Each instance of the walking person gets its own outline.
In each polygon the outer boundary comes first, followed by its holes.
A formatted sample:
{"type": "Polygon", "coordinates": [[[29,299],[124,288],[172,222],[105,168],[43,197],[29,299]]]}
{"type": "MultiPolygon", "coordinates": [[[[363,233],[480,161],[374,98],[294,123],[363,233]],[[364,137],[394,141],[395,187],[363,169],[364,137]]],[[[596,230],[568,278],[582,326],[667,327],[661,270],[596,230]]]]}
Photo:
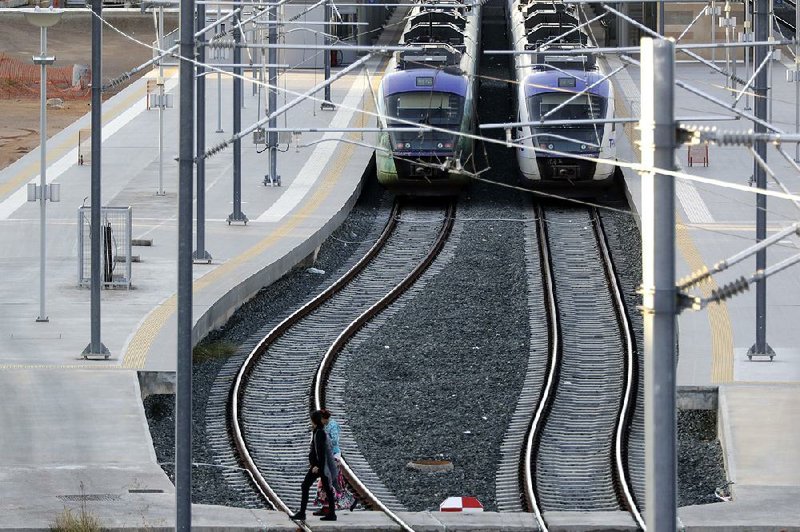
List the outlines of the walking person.
{"type": "MultiPolygon", "coordinates": [[[[328,437],[324,429],[322,411],[317,410],[311,413],[310,418],[313,429],[310,445],[309,456],[309,468],[301,485],[301,506],[299,511],[290,517],[294,520],[305,520],[309,496],[309,490],[314,482],[318,477],[322,482],[324,491],[329,501],[334,499],[334,492],[332,488],[332,480],[336,475],[328,463],[328,437]]],[[[329,512],[324,515],[321,520],[326,521],[337,521],[335,507],[331,507],[329,512]]]]}
{"type": "MultiPolygon", "coordinates": [[[[322,408],[322,419],[328,440],[328,459],[334,480],[331,484],[335,497],[335,509],[353,509],[356,502],[352,493],[348,490],[340,463],[341,459],[341,450],[339,445],[340,427],[338,423],[332,416],[331,411],[322,408]]],[[[312,514],[317,515],[324,515],[329,512],[330,503],[321,480],[317,487],[317,495],[314,503],[322,507],[312,514]]]]}

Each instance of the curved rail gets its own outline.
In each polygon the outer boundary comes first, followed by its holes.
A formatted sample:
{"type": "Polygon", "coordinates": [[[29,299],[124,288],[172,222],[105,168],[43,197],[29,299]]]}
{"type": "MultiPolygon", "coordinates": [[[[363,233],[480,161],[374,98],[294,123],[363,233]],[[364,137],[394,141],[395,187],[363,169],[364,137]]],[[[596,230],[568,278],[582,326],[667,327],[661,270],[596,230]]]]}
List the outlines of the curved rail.
{"type": "MultiPolygon", "coordinates": [[[[354,335],[368,322],[384,310],[413,285],[430,265],[442,249],[453,227],[455,216],[455,202],[448,205],[445,221],[435,242],[428,254],[409,274],[388,293],[360,315],[343,330],[325,354],[319,366],[314,379],[312,405],[314,409],[325,408],[325,390],[328,376],[341,350],[354,335]]],[[[393,520],[406,532],[413,532],[412,528],[381,502],[349,466],[343,457],[340,462],[348,481],[364,500],[370,505],[378,508],[393,520]]]]}
{"type": "MultiPolygon", "coordinates": [[[[291,515],[291,510],[260,471],[244,437],[243,416],[244,392],[248,378],[261,357],[275,341],[344,288],[378,256],[396,229],[401,206],[396,202],[389,220],[381,235],[364,256],[342,277],[271,330],[251,352],[237,373],[229,397],[229,419],[230,431],[241,463],[259,493],[274,508],[291,515]]],[[[445,220],[437,236],[434,244],[425,257],[405,278],[377,302],[347,326],[346,330],[339,335],[325,354],[315,374],[312,386],[313,394],[310,398],[309,406],[318,408],[324,404],[324,383],[338,352],[351,336],[370,319],[390,304],[414,283],[433,261],[443,246],[453,226],[455,203],[450,203],[445,220]]],[[[413,530],[385,505],[357,476],[347,463],[343,462],[343,471],[348,482],[367,504],[380,509],[407,531],[413,530]]],[[[310,530],[307,525],[301,524],[303,529],[310,530]]]]}
{"type": "Polygon", "coordinates": [[[536,451],[545,422],[547,412],[552,404],[555,392],[562,351],[561,347],[559,321],[549,249],[546,236],[547,231],[542,208],[536,205],[535,211],[537,221],[540,261],[543,277],[543,286],[545,293],[549,331],[550,344],[547,373],[544,386],[526,438],[522,462],[522,480],[524,496],[529,509],[534,513],[537,522],[542,532],[548,530],[536,492],[535,469],[534,459],[536,451]]]}
{"type": "Polygon", "coordinates": [[[625,342],[625,385],[616,428],[614,445],[615,451],[614,455],[617,480],[621,490],[623,502],[640,528],[646,529],[645,523],[632,491],[625,463],[625,450],[627,443],[627,430],[633,411],[635,355],[632,325],[625,304],[621,287],[608,246],[601,218],[598,210],[594,208],[592,212],[595,234],[603,259],[609,287],[612,293],[618,318],[625,342]]]}
{"type": "Polygon", "coordinates": [[[325,290],[293,313],[270,331],[250,353],[237,374],[232,387],[229,403],[230,411],[229,421],[232,437],[243,467],[264,499],[275,509],[291,515],[291,511],[272,488],[260,472],[251,455],[243,435],[241,415],[241,404],[245,381],[254,365],[271,344],[287,330],[317,308],[351,281],[378,253],[385,244],[396,227],[401,205],[396,201],[386,226],[378,239],[363,257],[347,272],[325,290]]]}
{"type": "MultiPolygon", "coordinates": [[[[533,513],[541,530],[547,531],[548,527],[537,495],[535,458],[548,413],[554,401],[562,356],[562,346],[560,325],[546,225],[543,209],[537,205],[535,209],[539,239],[539,250],[549,329],[549,351],[547,372],[538,404],[526,436],[521,463],[521,480],[523,495],[529,510],[533,513]]],[[[633,494],[625,461],[628,427],[633,414],[635,365],[635,354],[632,327],[625,305],[623,295],[609,250],[601,220],[596,208],[591,211],[594,233],[602,259],[608,287],[613,299],[614,307],[624,346],[624,386],[614,431],[613,454],[613,467],[620,503],[630,512],[638,527],[645,531],[645,523],[633,494]]]]}

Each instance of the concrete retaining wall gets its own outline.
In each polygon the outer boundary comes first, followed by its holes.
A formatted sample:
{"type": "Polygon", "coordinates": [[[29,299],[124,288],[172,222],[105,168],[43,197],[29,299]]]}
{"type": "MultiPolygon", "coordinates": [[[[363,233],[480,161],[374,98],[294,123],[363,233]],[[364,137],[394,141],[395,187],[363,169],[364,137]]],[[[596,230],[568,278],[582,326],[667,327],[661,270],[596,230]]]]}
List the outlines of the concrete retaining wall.
{"type": "Polygon", "coordinates": [[[718,410],[718,387],[714,386],[678,386],[677,393],[677,406],[678,410],[718,410]]]}

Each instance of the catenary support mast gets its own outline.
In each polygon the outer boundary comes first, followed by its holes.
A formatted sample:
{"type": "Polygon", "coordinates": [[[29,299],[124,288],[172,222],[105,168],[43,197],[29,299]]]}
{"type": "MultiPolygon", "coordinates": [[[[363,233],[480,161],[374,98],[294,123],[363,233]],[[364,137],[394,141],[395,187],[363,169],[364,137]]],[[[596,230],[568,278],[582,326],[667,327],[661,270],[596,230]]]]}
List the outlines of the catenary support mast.
{"type": "MultiPolygon", "coordinates": [[[[676,393],[675,324],[676,320],[674,186],[673,177],[648,171],[642,175],[642,237],[645,382],[645,429],[646,519],[648,532],[674,532],[676,528],[676,393]]],[[[675,132],[674,111],[674,45],[671,41],[642,38],[641,69],[641,129],[642,165],[672,170],[674,166],[675,132]]]]}

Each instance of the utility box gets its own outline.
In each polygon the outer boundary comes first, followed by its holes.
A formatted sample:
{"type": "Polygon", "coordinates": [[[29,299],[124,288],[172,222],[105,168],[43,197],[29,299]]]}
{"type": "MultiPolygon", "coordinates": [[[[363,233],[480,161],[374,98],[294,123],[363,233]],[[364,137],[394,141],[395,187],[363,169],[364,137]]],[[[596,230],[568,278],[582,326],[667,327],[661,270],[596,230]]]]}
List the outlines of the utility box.
{"type": "MultiPolygon", "coordinates": [[[[100,239],[101,283],[104,288],[131,288],[132,258],[132,208],[128,207],[101,207],[100,239]]],[[[91,206],[81,206],[78,212],[78,280],[80,286],[89,286],[91,282],[91,206]]]]}

